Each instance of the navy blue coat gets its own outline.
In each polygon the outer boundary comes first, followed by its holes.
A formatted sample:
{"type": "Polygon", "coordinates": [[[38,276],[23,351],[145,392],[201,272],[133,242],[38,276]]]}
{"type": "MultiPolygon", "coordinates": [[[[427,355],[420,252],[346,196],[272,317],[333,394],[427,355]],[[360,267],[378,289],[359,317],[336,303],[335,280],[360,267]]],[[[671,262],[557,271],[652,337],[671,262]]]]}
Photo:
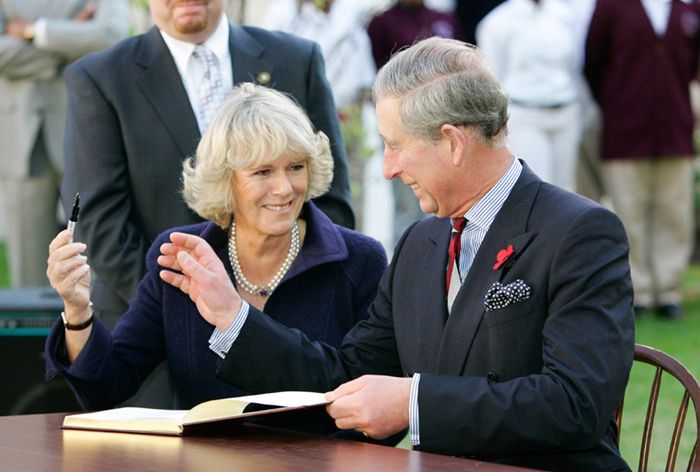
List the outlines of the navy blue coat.
{"type": "MultiPolygon", "coordinates": [[[[65,351],[63,326],[60,320],[55,323],[46,342],[46,376],[64,375],[75,392],[82,407],[88,410],[111,408],[133,395],[143,381],[160,362],[167,361],[176,394],[174,409],[187,409],[206,400],[243,395],[248,393],[215,377],[221,359],[209,349],[208,340],[215,328],[201,317],[189,297],[160,279],[157,260],[160,245],[167,241],[170,233],[176,231],[199,235],[214,248],[231,275],[232,271],[227,255],[227,232],[208,222],[168,230],[156,238],[146,257],[147,273],[139,285],[136,296],[112,333],[97,319],[85,347],[74,363],[68,365],[65,351]]],[[[358,321],[366,318],[369,305],[375,298],[379,281],[386,267],[386,255],[381,245],[371,238],[334,224],[312,204],[307,203],[302,216],[307,221],[307,232],[300,253],[281,283],[268,299],[264,310],[270,317],[291,328],[299,329],[312,339],[339,346],[346,332],[358,321]]],[[[255,361],[251,361],[250,368],[260,368],[255,361]]],[[[280,372],[270,372],[271,377],[280,372]]]]}

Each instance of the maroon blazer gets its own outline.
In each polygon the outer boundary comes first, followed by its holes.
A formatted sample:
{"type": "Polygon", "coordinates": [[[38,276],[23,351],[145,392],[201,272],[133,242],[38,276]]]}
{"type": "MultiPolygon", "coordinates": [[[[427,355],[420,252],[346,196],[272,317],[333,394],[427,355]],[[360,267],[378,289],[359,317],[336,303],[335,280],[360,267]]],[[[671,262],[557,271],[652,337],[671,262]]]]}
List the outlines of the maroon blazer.
{"type": "Polygon", "coordinates": [[[640,0],[598,0],[591,22],[586,44],[585,74],[595,98],[601,107],[603,119],[602,159],[631,159],[685,155],[690,156],[694,154],[693,139],[694,119],[690,105],[689,84],[696,76],[700,51],[700,0],[692,0],[689,4],[676,0],[672,4],[667,32],[661,37],[655,33],[640,0]]]}

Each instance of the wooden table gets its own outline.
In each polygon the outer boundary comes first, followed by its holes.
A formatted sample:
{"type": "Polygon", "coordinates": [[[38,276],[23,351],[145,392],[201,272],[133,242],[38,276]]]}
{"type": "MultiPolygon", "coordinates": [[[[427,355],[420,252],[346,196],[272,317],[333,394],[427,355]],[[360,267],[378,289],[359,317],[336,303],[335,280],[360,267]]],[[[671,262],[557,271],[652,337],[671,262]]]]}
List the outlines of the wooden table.
{"type": "Polygon", "coordinates": [[[440,455],[336,439],[331,439],[247,425],[222,434],[178,437],[68,430],[59,429],[65,413],[0,417],[0,468],[3,472],[62,471],[70,472],[83,471],[201,471],[205,472],[226,471],[305,471],[320,472],[409,471],[413,472],[450,470],[492,472],[524,471],[517,468],[440,455]]]}

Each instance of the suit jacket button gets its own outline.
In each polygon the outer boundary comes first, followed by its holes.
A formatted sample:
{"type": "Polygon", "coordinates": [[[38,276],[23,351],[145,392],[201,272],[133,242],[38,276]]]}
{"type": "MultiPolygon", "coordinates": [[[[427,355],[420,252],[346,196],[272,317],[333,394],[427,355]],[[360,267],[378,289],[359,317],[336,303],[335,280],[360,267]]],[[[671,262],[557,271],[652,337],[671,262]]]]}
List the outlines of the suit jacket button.
{"type": "Polygon", "coordinates": [[[495,383],[499,381],[499,378],[497,374],[493,372],[488,372],[487,377],[488,382],[491,383],[495,383]]]}

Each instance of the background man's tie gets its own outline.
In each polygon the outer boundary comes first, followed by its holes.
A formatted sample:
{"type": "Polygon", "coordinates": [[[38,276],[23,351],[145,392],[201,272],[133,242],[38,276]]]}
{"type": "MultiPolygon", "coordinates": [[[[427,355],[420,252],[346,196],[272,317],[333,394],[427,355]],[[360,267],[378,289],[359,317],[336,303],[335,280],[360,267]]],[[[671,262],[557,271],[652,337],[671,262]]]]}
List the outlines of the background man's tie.
{"type": "Polygon", "coordinates": [[[459,259],[461,248],[461,237],[467,221],[464,217],[453,219],[451,237],[448,254],[449,258],[446,275],[446,288],[448,312],[451,311],[452,305],[461,285],[461,280],[459,274],[459,270],[457,266],[459,259]]]}
{"type": "Polygon", "coordinates": [[[204,74],[197,91],[197,111],[199,120],[200,132],[203,133],[216,112],[225,99],[225,95],[222,77],[217,58],[210,49],[203,45],[197,45],[193,52],[193,57],[202,63],[204,74]]]}

